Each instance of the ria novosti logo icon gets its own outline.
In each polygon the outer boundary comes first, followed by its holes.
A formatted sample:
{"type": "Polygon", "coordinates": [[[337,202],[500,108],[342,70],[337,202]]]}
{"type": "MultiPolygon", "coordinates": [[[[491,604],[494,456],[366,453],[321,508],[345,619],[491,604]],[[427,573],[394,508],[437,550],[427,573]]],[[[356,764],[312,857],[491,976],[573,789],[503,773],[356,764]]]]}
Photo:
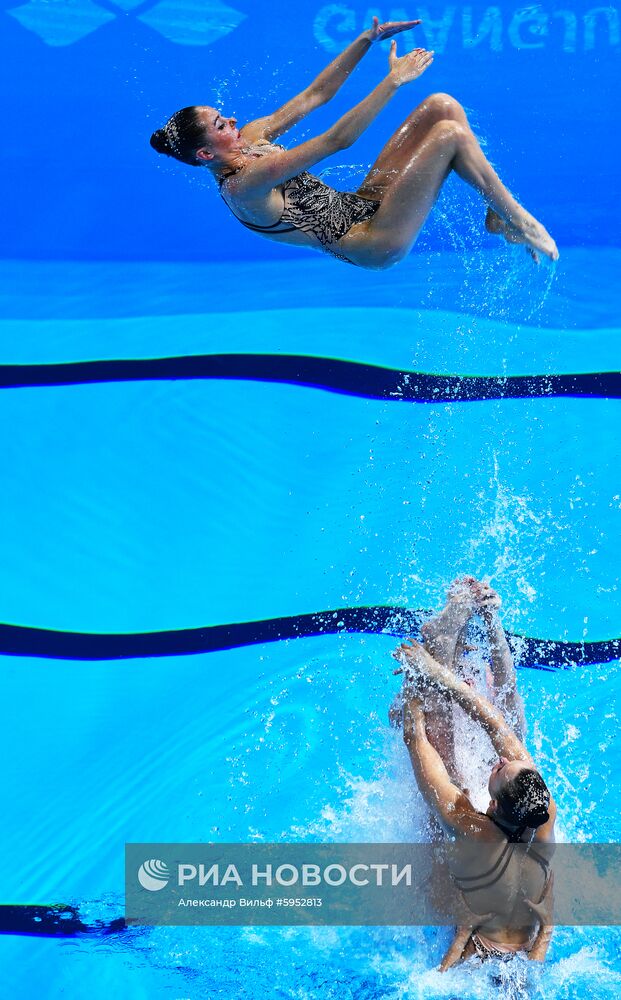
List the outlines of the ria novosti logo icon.
{"type": "Polygon", "coordinates": [[[25,28],[37,34],[48,46],[68,46],[82,39],[103,25],[119,17],[134,16],[172,42],[183,45],[209,45],[235,30],[247,15],[217,0],[159,0],[137,15],[130,15],[135,8],[145,6],[145,0],[108,0],[105,9],[92,0],[30,0],[24,4],[6,11],[25,28]],[[110,6],[118,7],[118,13],[111,12],[110,6]]]}
{"type": "Polygon", "coordinates": [[[138,880],[143,888],[155,892],[161,890],[167,885],[170,878],[170,871],[166,863],[157,859],[151,859],[144,862],[138,870],[138,880]]]}

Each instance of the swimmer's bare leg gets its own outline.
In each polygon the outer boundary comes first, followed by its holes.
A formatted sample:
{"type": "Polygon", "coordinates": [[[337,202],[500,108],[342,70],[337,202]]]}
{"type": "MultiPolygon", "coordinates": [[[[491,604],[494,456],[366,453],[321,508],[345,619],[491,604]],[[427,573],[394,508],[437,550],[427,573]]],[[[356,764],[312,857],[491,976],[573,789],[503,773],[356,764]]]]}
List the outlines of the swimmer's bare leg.
{"type": "MultiPolygon", "coordinates": [[[[436,615],[423,624],[421,631],[425,649],[440,663],[453,671],[457,647],[466,625],[474,610],[475,601],[471,586],[475,581],[473,577],[464,577],[454,581],[448,592],[445,607],[436,615]]],[[[428,740],[440,756],[453,783],[462,788],[463,780],[458,771],[456,762],[453,707],[450,698],[441,692],[429,690],[424,694],[425,727],[428,740]]]]}
{"type": "Polygon", "coordinates": [[[472,584],[476,582],[473,576],[465,576],[454,581],[448,591],[444,608],[421,626],[421,633],[423,644],[428,653],[443,665],[452,669],[455,663],[457,649],[467,624],[475,609],[476,599],[472,591],[472,584]]]}
{"type": "Polygon", "coordinates": [[[425,727],[428,741],[436,750],[440,756],[453,783],[461,788],[462,781],[457,768],[455,753],[455,742],[453,709],[448,697],[436,692],[428,692],[425,697],[425,727]]]}
{"type": "Polygon", "coordinates": [[[364,185],[371,187],[375,176],[381,181],[383,170],[392,169],[396,173],[426,137],[430,129],[440,121],[455,121],[469,128],[469,125],[465,110],[459,102],[447,93],[433,93],[423,100],[407,117],[385,145],[365,178],[364,185]]]}
{"type": "MultiPolygon", "coordinates": [[[[502,219],[493,208],[489,207],[486,214],[485,225],[487,231],[495,235],[500,235],[508,242],[514,244],[525,244],[526,241],[520,231],[513,226],[508,222],[502,219]]],[[[539,263],[540,259],[538,253],[531,247],[526,247],[535,262],[539,263]]]]}
{"type": "MultiPolygon", "coordinates": [[[[424,700],[425,730],[427,739],[441,757],[451,780],[455,780],[453,776],[456,771],[454,755],[454,738],[452,709],[448,699],[442,696],[440,692],[427,689],[418,693],[424,700]]],[[[471,939],[473,925],[466,926],[466,920],[463,925],[456,928],[455,936],[439,967],[439,971],[445,971],[477,952],[471,939]]],[[[428,821],[430,843],[439,843],[444,840],[444,831],[440,822],[434,813],[430,811],[428,821]]],[[[409,678],[404,671],[404,681],[401,696],[402,709],[399,723],[403,725],[403,714],[406,710],[408,700],[416,691],[416,681],[409,678]]],[[[394,704],[390,714],[394,711],[394,704]]]]}
{"type": "Polygon", "coordinates": [[[535,252],[540,252],[554,260],[559,256],[556,244],[544,227],[517,202],[502,182],[484,155],[474,134],[467,123],[452,119],[436,122],[412,149],[404,142],[402,148],[396,149],[389,143],[358,191],[361,196],[380,200],[379,209],[368,223],[353,228],[339,243],[353,262],[372,268],[388,267],[402,259],[408,254],[436,200],[442,184],[453,170],[467,183],[480,193],[497,215],[513,228],[517,237],[535,252]]]}
{"type": "MultiPolygon", "coordinates": [[[[427,691],[424,695],[425,723],[426,736],[429,742],[439,754],[451,779],[455,784],[459,785],[460,781],[456,766],[455,753],[453,714],[452,707],[449,698],[436,691],[427,691]]],[[[395,697],[389,711],[389,721],[392,726],[398,729],[403,729],[404,708],[408,685],[404,678],[403,690],[395,697]]],[[[432,814],[430,822],[433,832],[441,836],[441,828],[432,814]]]]}
{"type": "Polygon", "coordinates": [[[523,700],[517,691],[517,677],[513,657],[498,612],[501,603],[499,595],[486,583],[476,584],[474,589],[477,594],[478,611],[486,631],[489,644],[493,685],[490,695],[490,700],[501,712],[520,740],[524,740],[526,726],[523,700]]]}
{"type": "MultiPolygon", "coordinates": [[[[464,644],[466,626],[475,609],[475,597],[472,587],[476,580],[471,575],[455,579],[448,591],[445,606],[440,613],[427,621],[421,628],[424,647],[436,661],[454,671],[459,656],[464,644]]],[[[452,780],[465,794],[469,794],[456,764],[453,704],[448,696],[436,691],[428,691],[425,697],[426,730],[429,741],[439,753],[452,780]]]]}

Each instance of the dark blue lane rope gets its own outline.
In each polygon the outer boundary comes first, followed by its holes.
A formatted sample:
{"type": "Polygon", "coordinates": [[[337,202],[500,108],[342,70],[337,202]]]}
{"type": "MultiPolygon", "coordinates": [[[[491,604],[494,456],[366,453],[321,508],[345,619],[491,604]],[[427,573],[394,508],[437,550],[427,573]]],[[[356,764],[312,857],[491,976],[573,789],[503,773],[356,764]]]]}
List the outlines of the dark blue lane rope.
{"type": "Polygon", "coordinates": [[[488,376],[468,375],[446,375],[400,370],[338,359],[301,355],[267,354],[213,354],[147,359],[103,360],[50,364],[0,365],[0,388],[36,387],[153,380],[218,379],[260,381],[298,385],[366,398],[427,403],[556,397],[621,398],[621,372],[599,372],[572,374],[488,376]]]}
{"type": "Polygon", "coordinates": [[[120,917],[109,921],[96,921],[88,925],[82,921],[77,907],[66,904],[0,904],[0,934],[10,934],[52,937],[73,937],[85,934],[96,934],[102,936],[123,931],[126,927],[124,918],[120,917]]]}
{"type": "MultiPolygon", "coordinates": [[[[383,634],[399,638],[418,636],[420,624],[430,613],[393,606],[365,606],[344,608],[277,618],[188,629],[130,633],[89,633],[51,630],[0,623],[0,654],[84,661],[94,661],[171,656],[214,652],[289,639],[346,633],[383,634]]],[[[621,656],[621,639],[586,642],[557,641],[509,634],[509,640],[517,660],[522,667],[551,670],[611,661],[621,656]]]]}

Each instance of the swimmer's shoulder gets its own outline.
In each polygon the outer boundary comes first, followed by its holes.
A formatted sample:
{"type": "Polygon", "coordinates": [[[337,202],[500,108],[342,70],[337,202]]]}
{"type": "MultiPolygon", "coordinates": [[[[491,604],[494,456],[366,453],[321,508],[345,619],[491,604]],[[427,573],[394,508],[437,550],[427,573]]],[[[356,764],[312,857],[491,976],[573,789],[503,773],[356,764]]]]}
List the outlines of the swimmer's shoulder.
{"type": "Polygon", "coordinates": [[[469,796],[468,789],[461,790],[455,801],[451,826],[455,834],[459,839],[497,841],[504,839],[487,815],[476,809],[469,796]]]}
{"type": "MultiPolygon", "coordinates": [[[[248,198],[252,201],[256,185],[253,178],[254,173],[253,164],[267,156],[285,149],[282,145],[271,143],[265,139],[248,145],[245,150],[246,158],[243,167],[226,177],[220,185],[220,191],[225,188],[231,196],[241,199],[248,198]]],[[[265,193],[260,196],[264,199],[265,193]]]]}
{"type": "Polygon", "coordinates": [[[467,790],[464,790],[459,798],[457,803],[462,819],[460,832],[462,836],[490,842],[506,842],[506,837],[486,814],[479,811],[470,800],[467,790]]]}

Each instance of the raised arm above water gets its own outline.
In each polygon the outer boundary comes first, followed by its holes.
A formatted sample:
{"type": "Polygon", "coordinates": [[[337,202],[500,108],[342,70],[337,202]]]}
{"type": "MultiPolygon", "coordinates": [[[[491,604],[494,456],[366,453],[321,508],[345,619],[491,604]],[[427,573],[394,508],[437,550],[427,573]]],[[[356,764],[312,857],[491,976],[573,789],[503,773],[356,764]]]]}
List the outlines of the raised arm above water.
{"type": "Polygon", "coordinates": [[[436,662],[418,642],[411,641],[400,645],[395,655],[406,669],[410,668],[415,683],[422,687],[430,687],[444,691],[449,694],[472,719],[480,724],[488,734],[497,754],[512,760],[523,760],[533,766],[532,758],[523,744],[509,727],[501,713],[485,698],[460,679],[449,669],[436,662]]]}
{"type": "Polygon", "coordinates": [[[378,18],[374,17],[372,27],[363,32],[352,42],[302,91],[274,112],[247,124],[241,131],[251,144],[262,139],[271,141],[290,129],[314,110],[330,101],[345,82],[374,42],[384,40],[416,26],[420,21],[391,22],[380,25],[378,18]]]}

